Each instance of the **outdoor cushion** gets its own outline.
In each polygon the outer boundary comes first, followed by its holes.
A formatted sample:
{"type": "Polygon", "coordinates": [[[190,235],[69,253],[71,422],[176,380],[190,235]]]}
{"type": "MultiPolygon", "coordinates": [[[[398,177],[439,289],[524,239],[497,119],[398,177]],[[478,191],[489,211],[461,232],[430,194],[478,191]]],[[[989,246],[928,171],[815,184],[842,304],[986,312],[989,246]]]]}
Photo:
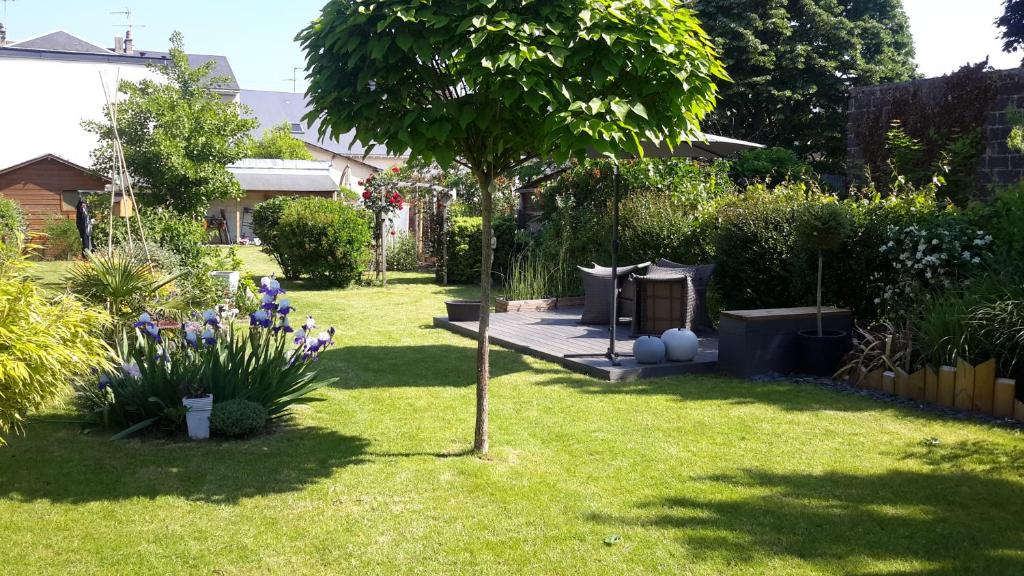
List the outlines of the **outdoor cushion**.
{"type": "MultiPolygon", "coordinates": [[[[612,286],[611,279],[611,268],[595,266],[592,270],[578,266],[582,278],[584,290],[584,307],[581,319],[581,324],[610,324],[610,302],[612,286]]],[[[633,294],[636,286],[628,279],[628,275],[635,273],[640,267],[648,267],[650,262],[638,265],[630,265],[619,267],[617,271],[620,279],[619,317],[631,317],[633,310],[633,294]]]]}
{"type": "Polygon", "coordinates": [[[668,269],[684,272],[692,278],[694,297],[694,303],[693,320],[694,330],[702,329],[709,330],[713,328],[713,322],[707,310],[707,289],[716,268],[716,264],[698,265],[689,265],[681,264],[665,259],[660,259],[649,269],[649,274],[668,269]]]}

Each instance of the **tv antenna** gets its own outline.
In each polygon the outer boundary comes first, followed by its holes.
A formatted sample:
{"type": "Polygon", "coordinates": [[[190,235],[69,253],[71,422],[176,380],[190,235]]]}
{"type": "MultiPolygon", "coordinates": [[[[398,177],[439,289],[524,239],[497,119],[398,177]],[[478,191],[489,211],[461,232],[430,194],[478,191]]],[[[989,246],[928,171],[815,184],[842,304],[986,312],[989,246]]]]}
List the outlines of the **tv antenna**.
{"type": "MultiPolygon", "coordinates": [[[[124,10],[109,12],[113,15],[124,15],[126,22],[125,24],[116,24],[112,26],[128,28],[127,29],[129,36],[132,29],[136,27],[145,27],[145,25],[133,24],[132,19],[132,11],[127,6],[124,10]]],[[[5,2],[14,0],[0,0],[5,2]]]]}
{"type": "Polygon", "coordinates": [[[297,88],[297,71],[304,69],[301,67],[293,67],[293,71],[292,76],[289,80],[289,78],[284,79],[285,82],[290,81],[292,84],[292,93],[296,92],[297,88]]]}
{"type": "Polygon", "coordinates": [[[8,4],[15,1],[16,0],[0,0],[3,4],[3,17],[2,22],[7,22],[7,8],[8,4]]]}

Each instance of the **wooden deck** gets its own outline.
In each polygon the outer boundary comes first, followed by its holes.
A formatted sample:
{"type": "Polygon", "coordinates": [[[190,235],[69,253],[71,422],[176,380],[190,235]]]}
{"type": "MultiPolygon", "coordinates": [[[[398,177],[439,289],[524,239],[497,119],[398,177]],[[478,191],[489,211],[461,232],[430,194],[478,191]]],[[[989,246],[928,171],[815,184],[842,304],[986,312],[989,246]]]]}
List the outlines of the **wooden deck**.
{"type": "MultiPolygon", "coordinates": [[[[549,311],[495,313],[491,315],[490,341],[494,344],[561,364],[568,369],[610,381],[624,381],[684,374],[713,372],[717,369],[718,341],[716,336],[700,337],[700,350],[696,359],[690,362],[668,362],[657,365],[640,365],[631,357],[620,358],[620,366],[615,366],[604,356],[608,348],[608,327],[579,324],[581,308],[567,308],[549,311]],[[592,354],[599,356],[584,358],[566,358],[565,355],[592,354]]],[[[474,339],[478,336],[478,322],[450,322],[447,317],[434,317],[434,325],[474,339]]],[[[629,325],[622,325],[617,332],[617,352],[632,353],[632,341],[629,325]]]]}

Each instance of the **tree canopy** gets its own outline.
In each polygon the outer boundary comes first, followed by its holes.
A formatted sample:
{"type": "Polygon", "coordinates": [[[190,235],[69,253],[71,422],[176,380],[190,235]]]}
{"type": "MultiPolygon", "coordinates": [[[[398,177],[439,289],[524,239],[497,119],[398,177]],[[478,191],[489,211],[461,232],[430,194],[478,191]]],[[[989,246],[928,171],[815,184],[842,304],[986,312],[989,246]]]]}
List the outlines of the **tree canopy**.
{"type": "Polygon", "coordinates": [[[718,47],[734,82],[723,86],[720,103],[709,125],[722,134],[795,150],[804,157],[816,160],[820,169],[838,169],[845,156],[845,132],[847,97],[851,87],[907,80],[916,76],[913,41],[901,0],[694,0],[693,6],[718,47]]]}
{"type": "Polygon", "coordinates": [[[1001,29],[1000,39],[1003,40],[1003,52],[1012,53],[1024,47],[1024,0],[1004,0],[1004,14],[996,21],[996,25],[1001,29]]]}
{"type": "Polygon", "coordinates": [[[264,132],[261,138],[252,142],[248,152],[249,157],[263,159],[301,160],[314,160],[313,156],[306,147],[305,143],[292,135],[290,123],[284,122],[264,132]]]}
{"type": "Polygon", "coordinates": [[[496,180],[533,158],[567,159],[594,150],[611,156],[619,152],[642,155],[642,140],[673,146],[698,133],[701,120],[714,109],[719,81],[727,77],[712,45],[684,0],[565,0],[557,2],[510,0],[467,0],[460,2],[424,2],[420,0],[333,0],[324,7],[320,17],[298,35],[306,55],[311,110],[306,120],[322,119],[321,133],[343,134],[354,130],[356,140],[367,146],[378,144],[393,153],[408,151],[413,160],[463,165],[472,172],[482,192],[481,316],[477,359],[477,422],[474,449],[487,452],[488,325],[492,250],[492,203],[496,180]]]}
{"type": "MultiPolygon", "coordinates": [[[[169,63],[151,67],[163,77],[163,81],[145,79],[138,82],[122,81],[117,88],[125,97],[117,104],[117,132],[121,139],[125,162],[136,185],[149,189],[151,200],[184,215],[195,217],[202,216],[212,200],[242,195],[241,187],[225,166],[244,157],[250,140],[248,133],[258,125],[256,120],[242,117],[243,108],[238,104],[224,100],[214,89],[222,79],[213,76],[213,62],[194,68],[190,66],[180,33],[176,32],[170,38],[169,63]]],[[[109,110],[104,110],[104,122],[86,121],[83,126],[100,137],[99,147],[93,151],[94,167],[102,173],[110,173],[114,162],[113,153],[114,128],[109,110]]]]}

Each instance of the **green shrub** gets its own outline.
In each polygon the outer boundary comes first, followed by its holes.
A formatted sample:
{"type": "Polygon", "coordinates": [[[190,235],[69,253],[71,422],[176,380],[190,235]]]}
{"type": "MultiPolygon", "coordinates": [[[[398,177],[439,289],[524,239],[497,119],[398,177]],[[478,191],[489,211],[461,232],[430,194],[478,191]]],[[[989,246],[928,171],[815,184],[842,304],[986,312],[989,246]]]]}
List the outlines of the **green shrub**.
{"type": "Polygon", "coordinates": [[[973,204],[968,211],[975,226],[988,232],[993,238],[991,250],[993,255],[992,266],[1015,273],[1019,276],[1024,276],[1024,235],[1021,231],[1021,224],[1024,220],[1024,181],[1015,185],[1006,187],[998,191],[989,202],[973,204]]]}
{"type": "Polygon", "coordinates": [[[325,198],[308,197],[287,203],[276,227],[275,251],[280,259],[301,276],[305,276],[318,283],[341,287],[346,287],[360,277],[369,259],[369,246],[371,239],[371,225],[367,213],[357,210],[346,204],[325,198]]]}
{"type": "Polygon", "coordinates": [[[47,220],[44,229],[46,236],[46,252],[49,257],[64,260],[74,258],[82,253],[82,245],[81,238],[75,221],[69,219],[62,216],[53,216],[47,220]]]}
{"type": "Polygon", "coordinates": [[[9,243],[14,241],[17,235],[25,233],[26,229],[26,225],[23,212],[18,203],[10,199],[0,197],[0,243],[9,243]]]}
{"type": "MultiPolygon", "coordinates": [[[[481,232],[482,218],[475,216],[453,217],[448,228],[448,243],[447,274],[448,282],[455,284],[478,284],[480,280],[481,242],[481,232]]],[[[493,227],[496,244],[492,266],[492,270],[496,277],[500,278],[507,274],[507,268],[513,256],[525,249],[525,244],[517,238],[515,218],[508,216],[498,216],[493,219],[493,227]]]]}
{"type": "Polygon", "coordinates": [[[267,421],[267,411],[261,404],[239,398],[214,403],[210,417],[210,429],[212,434],[227,437],[243,437],[251,435],[263,429],[267,421]]]}
{"type": "Polygon", "coordinates": [[[25,415],[54,399],[74,380],[85,377],[94,369],[105,369],[109,364],[110,351],[99,336],[109,318],[102,311],[84,305],[69,294],[52,300],[28,278],[20,242],[0,244],[0,445],[4,444],[3,436],[13,431],[20,432],[25,415]]]}
{"type": "Polygon", "coordinates": [[[252,220],[253,235],[259,238],[262,244],[262,250],[276,260],[285,278],[297,278],[298,272],[291,261],[282,257],[277,228],[286,207],[299,198],[294,196],[277,196],[264,201],[256,205],[253,211],[252,220]]]}
{"type": "Polygon", "coordinates": [[[414,271],[418,269],[419,263],[416,240],[412,235],[406,232],[398,232],[394,238],[388,249],[387,256],[387,267],[392,270],[397,271],[414,271]]]}
{"type": "Polygon", "coordinates": [[[778,147],[773,147],[742,152],[731,164],[730,175],[739,185],[744,186],[757,183],[763,183],[774,185],[787,181],[802,181],[812,176],[813,172],[809,164],[800,159],[793,151],[778,147]]]}

